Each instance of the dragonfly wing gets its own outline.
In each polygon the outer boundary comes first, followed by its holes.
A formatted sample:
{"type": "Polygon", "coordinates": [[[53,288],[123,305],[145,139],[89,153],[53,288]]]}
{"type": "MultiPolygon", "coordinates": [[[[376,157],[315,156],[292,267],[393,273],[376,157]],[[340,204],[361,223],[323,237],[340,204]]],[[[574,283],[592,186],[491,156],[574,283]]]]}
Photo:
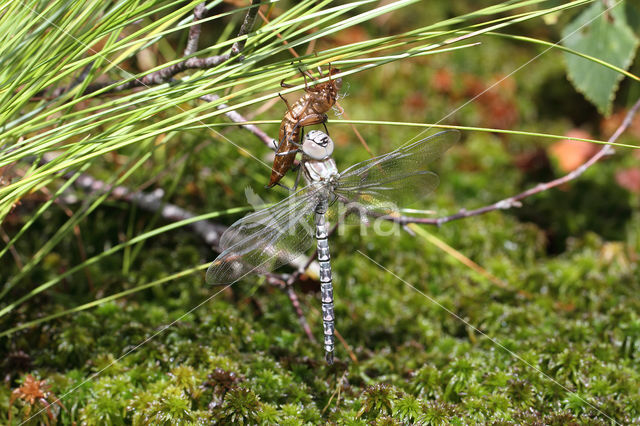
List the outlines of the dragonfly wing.
{"type": "Polygon", "coordinates": [[[384,155],[356,164],[341,173],[335,192],[338,200],[356,209],[364,212],[385,214],[398,206],[405,206],[422,198],[433,191],[439,185],[439,179],[436,174],[427,170],[428,163],[438,158],[459,140],[459,131],[443,131],[424,139],[405,146],[384,155]]]}
{"type": "Polygon", "coordinates": [[[315,195],[318,187],[312,186],[305,188],[293,195],[273,206],[248,215],[234,223],[221,237],[221,246],[223,250],[207,269],[206,282],[213,285],[230,284],[252,273],[267,273],[301,256],[313,243],[314,226],[312,214],[315,208],[315,195]]]}

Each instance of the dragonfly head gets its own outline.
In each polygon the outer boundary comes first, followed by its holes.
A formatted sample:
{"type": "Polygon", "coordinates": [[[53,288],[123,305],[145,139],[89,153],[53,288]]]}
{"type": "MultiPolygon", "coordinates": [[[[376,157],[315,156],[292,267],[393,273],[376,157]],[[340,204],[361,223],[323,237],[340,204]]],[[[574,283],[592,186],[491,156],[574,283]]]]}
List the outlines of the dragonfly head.
{"type": "Polygon", "coordinates": [[[321,131],[315,130],[311,130],[306,135],[302,145],[302,151],[304,155],[314,160],[324,160],[332,156],[334,148],[334,143],[330,137],[321,131]]]}

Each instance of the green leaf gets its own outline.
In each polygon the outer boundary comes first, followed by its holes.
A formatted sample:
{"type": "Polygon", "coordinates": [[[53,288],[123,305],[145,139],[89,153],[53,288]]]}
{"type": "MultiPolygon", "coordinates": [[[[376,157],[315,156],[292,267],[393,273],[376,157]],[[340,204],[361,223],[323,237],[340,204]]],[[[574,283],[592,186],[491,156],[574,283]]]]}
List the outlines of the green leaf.
{"type": "MultiPolygon", "coordinates": [[[[563,30],[562,34],[564,46],[585,54],[598,58],[626,70],[633,61],[639,41],[628,24],[625,12],[624,2],[619,3],[616,7],[606,10],[604,2],[597,1],[582,13],[563,30]]],[[[565,53],[565,57],[567,64],[568,77],[577,90],[596,106],[602,114],[609,115],[614,97],[623,75],[584,58],[565,53]]]]}

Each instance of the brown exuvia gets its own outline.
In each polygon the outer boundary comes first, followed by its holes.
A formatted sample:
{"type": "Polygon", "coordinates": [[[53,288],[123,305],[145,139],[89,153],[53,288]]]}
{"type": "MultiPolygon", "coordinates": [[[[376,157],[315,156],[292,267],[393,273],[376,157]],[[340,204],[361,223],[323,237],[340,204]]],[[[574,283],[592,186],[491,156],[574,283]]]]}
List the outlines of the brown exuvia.
{"type": "MultiPolygon", "coordinates": [[[[342,78],[332,79],[332,76],[339,73],[339,69],[330,67],[327,74],[323,75],[319,68],[320,78],[328,76],[329,80],[311,87],[306,85],[306,77],[314,78],[311,74],[301,71],[305,81],[305,94],[291,106],[286,100],[282,98],[288,109],[280,125],[279,138],[279,144],[277,148],[268,188],[278,184],[293,164],[300,142],[300,136],[303,127],[316,124],[324,123],[327,119],[326,113],[335,105],[342,82],[342,78]]],[[[280,84],[284,87],[293,87],[283,82],[280,84]]]]}

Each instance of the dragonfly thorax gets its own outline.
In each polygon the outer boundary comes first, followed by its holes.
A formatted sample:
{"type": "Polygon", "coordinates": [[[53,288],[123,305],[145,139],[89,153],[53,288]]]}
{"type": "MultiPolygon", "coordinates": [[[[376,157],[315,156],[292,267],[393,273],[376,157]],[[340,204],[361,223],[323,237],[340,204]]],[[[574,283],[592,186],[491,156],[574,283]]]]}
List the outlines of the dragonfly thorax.
{"type": "Polygon", "coordinates": [[[302,161],[303,167],[303,171],[307,179],[311,182],[321,182],[324,184],[329,184],[336,181],[339,176],[336,164],[332,158],[330,158],[320,161],[307,159],[302,161]]]}

